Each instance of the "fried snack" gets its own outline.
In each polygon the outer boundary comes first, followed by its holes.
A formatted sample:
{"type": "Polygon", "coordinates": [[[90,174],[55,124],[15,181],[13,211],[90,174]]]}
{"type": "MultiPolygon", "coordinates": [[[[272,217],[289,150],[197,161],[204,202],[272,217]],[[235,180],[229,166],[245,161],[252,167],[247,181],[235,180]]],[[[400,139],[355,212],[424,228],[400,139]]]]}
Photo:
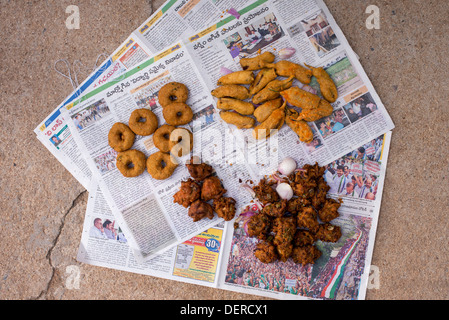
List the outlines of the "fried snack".
{"type": "Polygon", "coordinates": [[[274,262],[278,260],[278,256],[277,251],[275,246],[269,242],[265,241],[258,243],[254,252],[255,257],[261,261],[262,263],[266,263],[266,264],[274,262]]]}
{"type": "Polygon", "coordinates": [[[280,198],[278,194],[275,190],[275,189],[270,186],[272,185],[267,184],[267,180],[263,179],[259,181],[258,185],[253,187],[253,190],[255,193],[256,198],[264,205],[276,202],[280,200],[280,198]]]}
{"type": "Polygon", "coordinates": [[[296,247],[294,248],[291,256],[293,260],[295,263],[304,265],[309,264],[314,264],[317,259],[322,255],[321,251],[317,249],[314,245],[305,245],[307,246],[300,247],[296,247]]]}
{"type": "Polygon", "coordinates": [[[287,209],[287,200],[281,200],[276,202],[268,204],[262,209],[262,213],[266,214],[267,216],[276,217],[282,217],[286,211],[287,209]]]}
{"type": "Polygon", "coordinates": [[[256,214],[258,215],[253,215],[249,220],[247,226],[247,230],[248,236],[252,237],[256,237],[262,240],[266,240],[270,230],[272,222],[271,221],[269,217],[264,214],[256,214]]]}
{"type": "Polygon", "coordinates": [[[329,74],[321,67],[316,68],[308,65],[306,63],[306,66],[312,70],[312,75],[316,78],[319,85],[322,96],[329,102],[332,103],[336,101],[338,97],[338,91],[336,86],[334,82],[331,78],[329,74]]]}
{"type": "Polygon", "coordinates": [[[253,137],[256,139],[265,139],[269,137],[275,130],[279,130],[283,125],[285,121],[285,108],[286,102],[281,107],[273,111],[269,117],[263,122],[254,128],[253,133],[253,137]]]}
{"type": "Polygon", "coordinates": [[[272,63],[275,59],[275,55],[272,53],[267,51],[255,57],[251,58],[244,58],[240,59],[240,65],[242,66],[243,70],[258,70],[264,68],[268,63],[272,63]]]}
{"type": "Polygon", "coordinates": [[[281,96],[289,103],[292,105],[302,109],[314,109],[318,108],[321,98],[316,95],[301,89],[297,85],[286,90],[280,92],[281,96]]]}
{"type": "Polygon", "coordinates": [[[282,98],[279,97],[279,98],[272,100],[266,102],[261,105],[255,109],[254,113],[254,117],[255,115],[257,121],[261,123],[265,121],[272,113],[275,110],[281,107],[283,102],[282,98]]]}
{"type": "Polygon", "coordinates": [[[202,181],[213,173],[213,167],[205,163],[195,163],[193,157],[190,161],[190,163],[186,163],[186,166],[188,170],[191,177],[197,181],[202,181]]]}
{"type": "Polygon", "coordinates": [[[116,165],[119,170],[123,176],[128,177],[136,177],[140,175],[145,171],[146,163],[146,158],[145,154],[140,151],[131,149],[118,153],[116,161],[116,165]]]}
{"type": "Polygon", "coordinates": [[[316,241],[316,236],[311,232],[307,230],[300,230],[298,229],[295,234],[294,236],[293,245],[296,247],[301,247],[311,245],[316,241]]]}
{"type": "Polygon", "coordinates": [[[153,137],[153,142],[156,147],[157,148],[161,151],[165,153],[169,153],[170,151],[170,137],[171,133],[177,128],[175,126],[164,124],[155,131],[153,137]]]}
{"type": "Polygon", "coordinates": [[[248,129],[254,127],[255,123],[256,122],[254,118],[248,116],[240,115],[239,113],[231,111],[220,111],[220,116],[226,123],[234,125],[238,128],[241,129],[248,129]]]}
{"type": "Polygon", "coordinates": [[[171,154],[180,157],[187,155],[192,151],[193,147],[193,135],[191,131],[185,128],[177,128],[173,130],[170,136],[169,146],[171,154]]]}
{"type": "Polygon", "coordinates": [[[297,215],[297,227],[300,228],[305,228],[312,232],[312,233],[316,233],[317,232],[319,227],[319,223],[317,219],[317,215],[314,208],[312,207],[304,207],[297,215]]]}
{"type": "Polygon", "coordinates": [[[320,209],[325,202],[327,198],[327,193],[330,189],[329,185],[326,182],[322,176],[318,180],[316,190],[314,195],[311,200],[312,202],[313,207],[320,209]]]}
{"type": "Polygon", "coordinates": [[[184,84],[177,82],[170,82],[165,85],[160,89],[158,93],[158,97],[159,103],[163,108],[170,104],[174,102],[179,102],[184,103],[187,101],[189,92],[188,88],[184,84]]]}
{"type": "Polygon", "coordinates": [[[193,112],[191,108],[187,104],[180,102],[174,102],[165,106],[162,111],[163,112],[163,116],[167,124],[175,126],[184,125],[190,123],[193,118],[193,112]]]}
{"type": "Polygon", "coordinates": [[[273,68],[263,68],[257,75],[254,81],[249,88],[249,92],[251,96],[257,93],[261,90],[269,83],[277,78],[277,74],[273,68]]]}
{"type": "Polygon", "coordinates": [[[298,120],[303,120],[307,122],[312,122],[331,115],[333,111],[333,107],[332,106],[328,101],[321,99],[317,108],[313,109],[303,109],[299,115],[297,119],[298,120]]]}
{"type": "Polygon", "coordinates": [[[230,221],[231,220],[235,217],[236,209],[236,202],[233,198],[229,197],[220,197],[222,198],[214,199],[213,204],[214,211],[217,213],[218,217],[222,218],[226,221],[230,221]]]}
{"type": "Polygon", "coordinates": [[[179,191],[175,193],[173,197],[174,199],[174,203],[178,203],[178,204],[183,206],[183,207],[187,208],[194,202],[199,199],[200,199],[201,193],[201,187],[199,183],[198,183],[194,180],[190,178],[189,179],[185,181],[181,181],[181,186],[179,191]]]}
{"type": "Polygon", "coordinates": [[[341,232],[341,228],[338,226],[327,223],[323,224],[321,224],[316,235],[317,239],[322,241],[325,242],[337,242],[340,238],[342,234],[341,232]]]}
{"type": "Polygon", "coordinates": [[[321,221],[325,223],[330,221],[338,217],[339,217],[339,215],[338,210],[341,205],[342,201],[341,199],[337,200],[331,199],[333,198],[327,198],[322,208],[318,211],[318,215],[321,221]]]}
{"type": "Polygon", "coordinates": [[[235,111],[242,115],[252,115],[254,111],[254,107],[252,103],[236,99],[230,98],[220,98],[217,103],[217,108],[228,111],[231,110],[235,111]]]}
{"type": "Polygon", "coordinates": [[[310,200],[306,198],[299,197],[297,198],[293,198],[288,201],[287,206],[287,211],[291,213],[296,214],[301,211],[303,207],[308,206],[312,203],[311,202],[310,200]]]}
{"type": "Polygon", "coordinates": [[[223,188],[222,184],[219,178],[215,176],[213,176],[205,179],[202,186],[201,195],[201,199],[204,201],[208,201],[214,199],[220,198],[223,194],[225,194],[227,190],[223,188]]]}
{"type": "Polygon", "coordinates": [[[143,136],[147,136],[153,134],[158,127],[158,119],[156,115],[149,109],[141,108],[142,109],[137,109],[132,112],[129,121],[129,127],[135,134],[143,136]]]}
{"type": "Polygon", "coordinates": [[[108,141],[109,145],[117,152],[121,152],[125,151],[129,149],[133,146],[135,138],[135,134],[126,124],[118,122],[113,125],[110,130],[108,134],[108,141]]]}
{"type": "Polygon", "coordinates": [[[285,121],[288,126],[297,134],[300,140],[301,141],[307,143],[311,142],[313,139],[313,132],[310,126],[303,120],[296,120],[299,115],[299,113],[295,110],[291,108],[288,108],[286,112],[286,119],[285,121]]]}
{"type": "Polygon", "coordinates": [[[217,98],[233,98],[237,99],[242,100],[248,99],[250,96],[249,90],[245,87],[240,85],[232,84],[228,84],[230,85],[225,85],[218,87],[215,89],[211,91],[212,96],[216,97],[217,98]]]}
{"type": "Polygon", "coordinates": [[[218,86],[230,84],[236,84],[249,85],[253,83],[254,79],[254,75],[252,71],[247,71],[243,70],[245,71],[238,71],[222,76],[217,82],[218,86]]]}
{"type": "Polygon", "coordinates": [[[275,68],[276,73],[280,76],[289,77],[294,77],[302,83],[305,84],[310,84],[312,76],[312,71],[298,64],[286,60],[282,60],[278,62],[273,64],[266,64],[266,67],[275,68]]]}
{"type": "Polygon", "coordinates": [[[273,242],[275,245],[288,244],[293,241],[297,226],[296,219],[294,216],[285,216],[279,217],[274,219],[273,226],[273,231],[275,235],[273,242]]]}
{"type": "Polygon", "coordinates": [[[178,164],[170,154],[159,151],[148,157],[146,164],[148,173],[156,180],[163,180],[169,178],[174,172],[178,164]]]}
{"type": "Polygon", "coordinates": [[[292,255],[293,249],[294,248],[292,243],[281,243],[276,246],[277,251],[279,256],[279,260],[283,261],[283,262],[287,261],[290,256],[292,255]]]}
{"type": "Polygon", "coordinates": [[[280,92],[285,90],[291,87],[293,82],[294,77],[290,77],[290,78],[282,80],[274,80],[270,82],[261,90],[256,94],[253,96],[252,101],[254,104],[258,104],[281,97],[280,96],[280,92]]]}
{"type": "Polygon", "coordinates": [[[201,220],[206,217],[213,220],[214,216],[213,208],[209,203],[199,200],[195,200],[191,205],[188,211],[188,216],[192,218],[194,223],[201,220]]]}

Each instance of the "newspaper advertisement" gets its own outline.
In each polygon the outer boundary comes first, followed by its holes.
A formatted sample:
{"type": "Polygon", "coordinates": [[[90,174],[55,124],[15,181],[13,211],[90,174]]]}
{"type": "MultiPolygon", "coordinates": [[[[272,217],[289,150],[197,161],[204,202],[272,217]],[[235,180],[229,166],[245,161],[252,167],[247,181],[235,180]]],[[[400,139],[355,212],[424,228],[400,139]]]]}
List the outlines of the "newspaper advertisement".
{"type": "MultiPolygon", "coordinates": [[[[324,254],[312,265],[296,265],[290,261],[270,264],[263,264],[254,257],[253,251],[258,240],[247,236],[245,228],[249,216],[244,213],[235,218],[236,229],[233,223],[221,223],[143,263],[136,261],[121,230],[119,222],[112,213],[98,187],[93,185],[89,198],[77,260],[83,263],[200,285],[279,299],[320,299],[345,300],[364,299],[369,281],[371,260],[384,185],[391,132],[388,133],[326,165],[326,182],[331,186],[329,196],[343,199],[340,215],[333,223],[341,227],[344,235],[337,243],[327,243],[319,241],[317,245],[324,254]],[[354,184],[347,183],[343,191],[339,192],[334,186],[343,177],[354,184]],[[96,231],[95,222],[102,224],[105,235],[99,236],[96,231]]],[[[251,209],[259,210],[249,203],[251,209]]]]}

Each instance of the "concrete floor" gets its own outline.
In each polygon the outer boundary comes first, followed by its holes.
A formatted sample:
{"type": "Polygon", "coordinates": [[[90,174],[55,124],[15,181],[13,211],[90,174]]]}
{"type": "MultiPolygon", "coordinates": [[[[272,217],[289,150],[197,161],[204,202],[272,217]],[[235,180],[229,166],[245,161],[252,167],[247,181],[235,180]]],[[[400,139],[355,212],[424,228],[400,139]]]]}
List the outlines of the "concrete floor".
{"type": "MultiPolygon", "coordinates": [[[[52,69],[57,59],[78,60],[91,67],[100,53],[112,53],[123,40],[161,5],[162,1],[89,1],[85,0],[13,1],[0,0],[0,111],[0,182],[1,243],[0,248],[0,299],[261,299],[256,297],[81,264],[75,259],[79,243],[88,194],[83,188],[36,139],[33,130],[72,90],[71,84],[52,69]],[[65,7],[75,3],[80,9],[81,24],[79,30],[67,30],[65,7]],[[81,285],[79,289],[66,289],[66,266],[77,265],[81,270],[81,285]]],[[[396,125],[393,134],[380,218],[372,263],[380,270],[380,288],[368,290],[366,299],[449,299],[448,261],[449,247],[447,210],[449,206],[449,127],[449,90],[447,36],[449,32],[449,8],[446,0],[369,0],[324,0],[352,46],[396,125]],[[367,30],[365,8],[372,3],[380,7],[381,25],[380,30],[367,30]]]]}

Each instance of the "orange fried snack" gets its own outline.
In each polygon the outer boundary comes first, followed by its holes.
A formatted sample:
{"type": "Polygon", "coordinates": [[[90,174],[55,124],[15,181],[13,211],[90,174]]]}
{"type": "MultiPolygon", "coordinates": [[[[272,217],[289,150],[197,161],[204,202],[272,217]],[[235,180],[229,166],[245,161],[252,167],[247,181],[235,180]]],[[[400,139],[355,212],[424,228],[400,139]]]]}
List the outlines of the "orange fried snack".
{"type": "Polygon", "coordinates": [[[252,58],[244,58],[240,59],[240,65],[242,66],[243,70],[258,70],[263,68],[268,64],[274,62],[276,56],[272,53],[267,51],[259,55],[252,58]]]}
{"type": "Polygon", "coordinates": [[[315,234],[307,230],[303,230],[299,229],[295,232],[293,243],[295,247],[302,247],[304,246],[311,245],[316,241],[316,237],[315,234]]]}
{"type": "Polygon", "coordinates": [[[205,163],[196,163],[193,158],[192,158],[189,163],[185,163],[191,177],[197,181],[202,181],[213,173],[213,167],[205,163]]]}
{"type": "Polygon", "coordinates": [[[285,121],[285,108],[286,102],[281,107],[273,111],[269,117],[263,122],[254,128],[253,133],[252,132],[254,138],[259,140],[260,139],[265,139],[267,138],[282,127],[285,121]]]}
{"type": "Polygon", "coordinates": [[[333,225],[329,223],[324,223],[326,224],[321,224],[318,231],[316,235],[318,240],[320,240],[324,242],[337,242],[340,238],[342,234],[341,232],[341,228],[339,226],[333,225]]]}
{"type": "Polygon", "coordinates": [[[313,139],[313,132],[311,128],[307,123],[306,121],[302,120],[297,120],[299,114],[296,110],[292,109],[288,108],[290,109],[287,109],[287,113],[285,122],[298,136],[300,140],[301,141],[307,143],[311,142],[313,139]]]}
{"type": "Polygon", "coordinates": [[[271,227],[271,223],[272,223],[270,219],[267,215],[263,214],[252,215],[248,222],[247,227],[248,227],[247,231],[249,236],[252,237],[256,237],[264,241],[267,237],[271,227]]]}
{"type": "Polygon", "coordinates": [[[330,221],[338,217],[339,217],[338,209],[340,208],[342,201],[341,199],[337,200],[331,199],[333,198],[327,198],[321,210],[319,210],[318,215],[321,221],[325,223],[330,221]]]}
{"type": "Polygon", "coordinates": [[[226,85],[220,86],[215,89],[211,91],[212,96],[216,97],[217,98],[233,98],[237,99],[242,100],[248,99],[250,96],[249,90],[245,87],[240,85],[234,84],[230,84],[226,85]]]}
{"type": "Polygon", "coordinates": [[[303,90],[296,86],[295,86],[281,92],[280,93],[281,95],[286,101],[292,105],[302,109],[314,109],[318,108],[320,101],[320,97],[307,91],[303,90]]]}
{"type": "Polygon", "coordinates": [[[222,198],[214,199],[213,204],[214,211],[217,213],[218,217],[222,218],[226,221],[228,221],[232,220],[235,216],[236,210],[236,205],[235,207],[236,202],[233,198],[229,197],[220,197],[222,198]]]}
{"type": "Polygon", "coordinates": [[[311,82],[312,75],[312,71],[298,64],[286,60],[282,60],[273,64],[268,64],[265,66],[270,68],[275,67],[276,73],[280,76],[289,77],[293,76],[302,83],[307,84],[311,82]]]}
{"type": "Polygon", "coordinates": [[[199,199],[200,199],[201,191],[201,186],[194,180],[189,178],[188,180],[184,181],[181,182],[181,186],[179,191],[174,194],[173,199],[174,197],[174,202],[179,204],[185,207],[185,208],[189,207],[192,203],[199,199]]]}
{"type": "Polygon", "coordinates": [[[248,116],[240,115],[239,113],[231,111],[221,111],[219,116],[223,119],[222,120],[229,124],[235,125],[237,128],[242,129],[248,129],[254,127],[256,120],[253,118],[248,116]]]}
{"type": "Polygon", "coordinates": [[[217,103],[217,107],[221,110],[227,110],[225,111],[233,110],[237,112],[242,115],[252,115],[254,111],[254,106],[252,103],[232,98],[220,98],[217,103]]]}
{"type": "Polygon", "coordinates": [[[331,115],[333,111],[333,107],[332,106],[328,101],[321,99],[317,108],[313,109],[303,109],[299,115],[297,119],[299,120],[303,120],[307,122],[312,122],[331,115]]]}
{"type": "Polygon", "coordinates": [[[264,241],[257,244],[255,249],[254,254],[258,260],[259,259],[262,263],[270,263],[274,262],[278,260],[278,256],[276,248],[273,244],[272,244],[268,242],[264,241]]]}
{"type": "Polygon", "coordinates": [[[332,103],[336,101],[338,97],[338,91],[336,86],[334,82],[331,78],[329,74],[321,67],[316,68],[308,65],[305,65],[312,70],[313,77],[314,76],[317,80],[317,81],[320,86],[320,90],[322,95],[328,102],[332,103]]]}
{"type": "Polygon", "coordinates": [[[201,199],[204,201],[208,201],[214,199],[220,198],[223,194],[225,194],[227,190],[223,188],[222,184],[219,178],[215,176],[214,176],[206,178],[203,182],[203,183],[201,191],[201,199]]]}
{"type": "Polygon", "coordinates": [[[279,217],[283,216],[287,209],[287,200],[282,200],[268,204],[262,209],[262,213],[272,217],[279,217]]]}
{"type": "Polygon", "coordinates": [[[256,118],[257,121],[261,123],[265,121],[271,114],[273,111],[281,107],[283,103],[283,101],[281,97],[278,98],[273,100],[270,100],[257,107],[253,113],[256,118]]]}
{"type": "Polygon", "coordinates": [[[264,68],[256,76],[254,81],[249,88],[249,92],[251,96],[257,93],[263,89],[269,83],[277,78],[277,74],[273,68],[264,68]]]}
{"type": "Polygon", "coordinates": [[[291,87],[293,82],[294,77],[289,77],[288,79],[280,80],[274,80],[270,82],[266,85],[264,89],[263,89],[253,96],[252,101],[254,104],[258,104],[281,97],[280,96],[280,92],[285,90],[291,87]]]}
{"type": "Polygon", "coordinates": [[[222,76],[217,82],[218,86],[230,84],[238,84],[249,85],[253,83],[254,81],[254,75],[252,71],[247,71],[243,70],[245,71],[238,71],[222,76]]]}
{"type": "Polygon", "coordinates": [[[280,200],[280,198],[276,190],[269,185],[265,179],[262,179],[257,186],[253,187],[253,191],[255,192],[256,196],[257,199],[264,205],[276,202],[280,200]]]}
{"type": "Polygon", "coordinates": [[[315,261],[320,257],[322,253],[313,245],[308,245],[300,247],[295,247],[293,250],[292,254],[292,258],[295,263],[304,265],[309,264],[314,264],[315,261]]]}
{"type": "Polygon", "coordinates": [[[196,201],[192,203],[189,209],[188,214],[193,220],[193,222],[196,222],[205,218],[213,219],[214,218],[214,214],[213,207],[208,203],[200,200],[196,200],[196,201]]]}
{"type": "Polygon", "coordinates": [[[312,207],[305,207],[298,213],[297,218],[297,226],[300,228],[305,228],[312,232],[312,233],[316,233],[317,232],[319,227],[319,223],[317,219],[317,215],[314,208],[312,207]]]}

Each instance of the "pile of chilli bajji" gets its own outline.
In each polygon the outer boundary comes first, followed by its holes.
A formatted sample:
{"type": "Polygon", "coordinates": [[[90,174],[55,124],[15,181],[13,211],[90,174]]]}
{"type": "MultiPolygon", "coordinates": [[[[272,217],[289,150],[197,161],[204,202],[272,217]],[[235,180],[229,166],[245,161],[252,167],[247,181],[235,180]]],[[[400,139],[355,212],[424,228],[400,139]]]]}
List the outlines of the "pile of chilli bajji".
{"type": "Polygon", "coordinates": [[[321,67],[317,68],[309,66],[304,67],[298,64],[285,60],[274,63],[275,57],[273,53],[267,51],[254,57],[240,59],[240,64],[243,70],[230,73],[223,76],[217,82],[218,87],[210,93],[218,99],[217,106],[220,110],[220,116],[226,122],[235,126],[240,129],[246,129],[253,128],[253,136],[257,139],[265,139],[269,137],[273,130],[278,130],[286,123],[298,136],[300,140],[307,143],[313,141],[313,133],[307,122],[312,122],[332,114],[333,110],[331,103],[335,102],[338,97],[336,85],[325,70],[321,67]],[[305,85],[309,85],[313,76],[320,86],[321,97],[293,85],[294,78],[305,85]],[[291,107],[287,106],[287,103],[301,109],[300,112],[291,107]],[[260,71],[254,76],[256,69],[260,71]],[[251,98],[251,102],[244,101],[251,98]],[[277,77],[286,77],[281,80],[277,77]]]}
{"type": "Polygon", "coordinates": [[[159,126],[159,122],[158,118],[150,109],[144,108],[137,109],[132,112],[129,119],[128,124],[117,122],[111,128],[108,134],[108,143],[117,153],[116,165],[122,175],[129,178],[140,176],[146,169],[153,179],[162,180],[169,178],[174,172],[178,165],[177,157],[188,155],[193,148],[193,135],[191,131],[183,127],[177,127],[190,123],[193,118],[193,113],[191,107],[185,103],[188,98],[189,92],[188,88],[183,84],[178,82],[169,82],[162,87],[158,93],[158,99],[161,106],[165,124],[159,126]],[[153,140],[154,146],[160,150],[152,154],[147,159],[143,152],[131,148],[133,147],[136,135],[145,136],[153,135],[153,140]]]}
{"type": "Polygon", "coordinates": [[[271,263],[278,260],[286,262],[290,257],[295,263],[305,265],[314,263],[323,253],[314,245],[317,240],[325,242],[337,242],[342,235],[340,227],[329,223],[339,216],[338,210],[342,203],[341,199],[335,200],[327,197],[329,187],[323,177],[325,168],[314,165],[307,165],[284,178],[282,183],[288,183],[295,194],[287,200],[281,198],[274,187],[279,181],[263,178],[253,189],[255,196],[263,208],[258,214],[251,216],[247,226],[247,234],[251,237],[256,237],[261,240],[256,246],[254,254],[262,263],[271,263]]]}

